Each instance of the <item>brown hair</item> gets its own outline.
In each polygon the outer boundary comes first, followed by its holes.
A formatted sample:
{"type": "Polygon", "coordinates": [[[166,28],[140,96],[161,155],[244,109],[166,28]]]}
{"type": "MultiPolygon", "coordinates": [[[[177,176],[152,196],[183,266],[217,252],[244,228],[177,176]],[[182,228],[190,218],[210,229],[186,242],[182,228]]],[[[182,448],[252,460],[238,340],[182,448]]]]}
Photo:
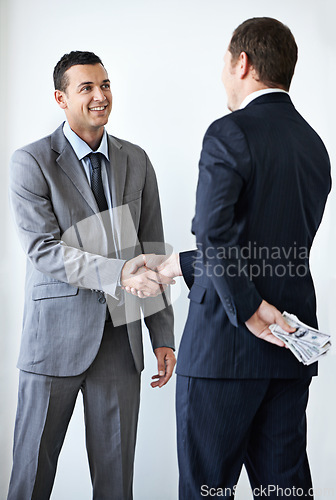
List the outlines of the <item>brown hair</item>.
{"type": "Polygon", "coordinates": [[[237,27],[234,32],[228,48],[232,56],[232,62],[234,63],[242,52],[246,53],[251,64],[257,72],[260,81],[271,87],[282,86],[285,90],[289,90],[295,67],[297,60],[298,49],[294,38],[289,28],[274,18],[263,17],[261,18],[252,18],[247,20],[237,27]]]}
{"type": "Polygon", "coordinates": [[[63,55],[56,65],[54,69],[53,75],[54,83],[55,90],[59,90],[65,92],[69,84],[69,80],[65,72],[71,67],[75,65],[85,65],[89,64],[91,65],[100,64],[103,66],[101,59],[95,54],[91,52],[85,51],[74,51],[63,55]]]}

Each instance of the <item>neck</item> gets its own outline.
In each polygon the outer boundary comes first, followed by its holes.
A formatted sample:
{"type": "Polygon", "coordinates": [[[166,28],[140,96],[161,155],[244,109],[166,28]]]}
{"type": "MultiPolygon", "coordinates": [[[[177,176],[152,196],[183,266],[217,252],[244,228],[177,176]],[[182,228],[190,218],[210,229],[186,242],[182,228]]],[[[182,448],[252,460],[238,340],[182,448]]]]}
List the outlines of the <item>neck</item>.
{"type": "Polygon", "coordinates": [[[97,150],[101,142],[104,132],[104,127],[100,127],[99,129],[89,130],[83,130],[77,129],[71,126],[69,122],[70,127],[82,140],[88,144],[93,151],[97,150]]]}
{"type": "Polygon", "coordinates": [[[273,89],[278,88],[283,90],[287,90],[282,85],[278,85],[270,87],[271,86],[267,85],[260,81],[255,79],[255,77],[250,77],[243,81],[243,83],[239,97],[240,102],[238,108],[243,101],[244,101],[247,96],[257,91],[268,89],[273,89]]]}
{"type": "Polygon", "coordinates": [[[244,101],[247,96],[257,91],[263,90],[269,88],[271,88],[266,85],[258,82],[254,81],[250,82],[250,84],[245,87],[242,92],[240,96],[240,101],[239,106],[244,101]]]}

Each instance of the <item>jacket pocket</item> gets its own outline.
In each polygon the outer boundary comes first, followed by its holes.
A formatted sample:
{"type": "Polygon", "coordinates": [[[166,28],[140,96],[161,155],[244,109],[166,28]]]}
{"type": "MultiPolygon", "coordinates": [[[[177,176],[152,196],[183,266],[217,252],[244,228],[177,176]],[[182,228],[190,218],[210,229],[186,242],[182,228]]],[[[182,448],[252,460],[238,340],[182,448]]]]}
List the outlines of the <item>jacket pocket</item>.
{"type": "Polygon", "coordinates": [[[197,303],[202,303],[207,289],[202,286],[196,284],[192,285],[192,286],[188,295],[188,298],[192,301],[196,302],[197,303]]]}
{"type": "Polygon", "coordinates": [[[35,285],[32,291],[32,300],[39,300],[53,298],[65,297],[70,296],[74,296],[78,294],[78,287],[74,287],[66,283],[59,282],[49,283],[45,284],[43,283],[35,285]]]}
{"type": "Polygon", "coordinates": [[[130,202],[138,199],[141,198],[142,192],[142,190],[140,190],[133,192],[129,193],[125,193],[123,197],[123,204],[126,204],[130,202]]]}

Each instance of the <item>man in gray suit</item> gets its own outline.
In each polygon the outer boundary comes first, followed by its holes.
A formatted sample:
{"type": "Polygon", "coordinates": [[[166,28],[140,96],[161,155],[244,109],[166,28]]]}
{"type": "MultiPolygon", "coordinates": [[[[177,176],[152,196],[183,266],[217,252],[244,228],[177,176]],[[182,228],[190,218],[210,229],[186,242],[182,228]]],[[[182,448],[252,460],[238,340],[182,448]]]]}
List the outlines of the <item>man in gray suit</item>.
{"type": "Polygon", "coordinates": [[[11,202],[21,243],[27,256],[24,321],[18,366],[20,370],[19,395],[14,440],[13,466],[8,496],[9,500],[48,499],[52,490],[58,458],[79,390],[83,394],[87,449],[93,488],[93,496],[96,500],[131,499],[134,455],[139,404],[140,374],[143,368],[143,358],[140,313],[142,309],[158,364],[158,373],[151,385],[162,387],[171,377],[175,363],[173,333],[173,317],[168,295],[161,293],[171,279],[158,280],[157,273],[143,269],[133,274],[142,257],[136,257],[143,251],[157,252],[164,247],[159,197],[154,170],[146,154],[140,147],[108,135],[105,128],[112,106],[112,97],[107,73],[100,59],[94,53],[77,51],[63,56],[54,69],[55,96],[57,103],[65,112],[67,121],[49,136],[16,151],[11,160],[10,186],[11,202]],[[142,289],[144,294],[158,296],[148,300],[145,311],[138,297],[123,296],[122,284],[142,289]]]}

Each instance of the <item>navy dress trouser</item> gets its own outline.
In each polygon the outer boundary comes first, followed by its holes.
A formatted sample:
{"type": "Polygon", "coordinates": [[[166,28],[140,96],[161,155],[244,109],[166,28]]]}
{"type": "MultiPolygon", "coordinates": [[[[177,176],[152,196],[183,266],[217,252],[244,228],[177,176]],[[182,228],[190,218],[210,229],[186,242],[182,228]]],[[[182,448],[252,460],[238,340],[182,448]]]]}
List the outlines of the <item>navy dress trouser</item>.
{"type": "Polygon", "coordinates": [[[177,412],[178,453],[180,475],[179,488],[179,500],[194,500],[209,497],[233,498],[236,486],[243,464],[246,468],[255,498],[296,498],[300,495],[309,498],[313,498],[311,477],[306,452],[306,409],[311,378],[297,379],[255,379],[251,380],[194,378],[178,375],[176,396],[177,412]]]}

